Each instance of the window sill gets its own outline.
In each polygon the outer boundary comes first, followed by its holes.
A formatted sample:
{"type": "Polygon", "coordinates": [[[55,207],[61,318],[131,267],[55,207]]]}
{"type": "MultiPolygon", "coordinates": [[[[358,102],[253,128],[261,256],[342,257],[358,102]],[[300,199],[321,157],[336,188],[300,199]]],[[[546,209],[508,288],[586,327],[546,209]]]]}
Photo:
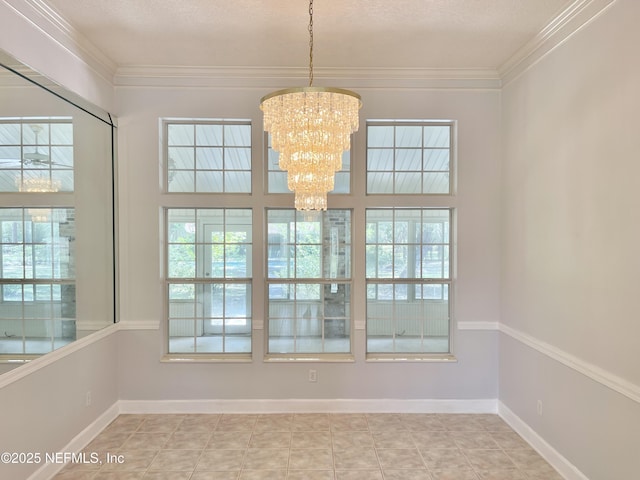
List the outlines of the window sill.
{"type": "Polygon", "coordinates": [[[195,355],[183,354],[166,354],[160,359],[160,363],[179,364],[210,363],[252,363],[252,358],[251,354],[199,354],[195,355]]]}
{"type": "Polygon", "coordinates": [[[456,363],[458,360],[454,355],[450,354],[397,354],[367,354],[366,358],[366,362],[376,363],[377,362],[415,362],[438,363],[456,363]]]}
{"type": "Polygon", "coordinates": [[[355,357],[351,354],[325,354],[307,355],[303,356],[299,355],[285,354],[266,354],[263,360],[266,363],[355,363],[355,357]]]}
{"type": "Polygon", "coordinates": [[[20,365],[25,364],[44,355],[45,354],[21,354],[15,353],[17,354],[0,354],[0,364],[11,364],[20,365]]]}

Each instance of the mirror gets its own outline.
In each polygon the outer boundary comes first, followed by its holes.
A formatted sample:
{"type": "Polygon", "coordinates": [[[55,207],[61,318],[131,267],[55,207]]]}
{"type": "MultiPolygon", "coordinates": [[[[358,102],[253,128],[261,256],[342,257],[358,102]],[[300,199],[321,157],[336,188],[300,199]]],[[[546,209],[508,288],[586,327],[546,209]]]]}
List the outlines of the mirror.
{"type": "Polygon", "coordinates": [[[115,141],[116,127],[110,115],[62,88],[0,50],[0,374],[112,324],[117,320],[115,250],[115,141]]]}

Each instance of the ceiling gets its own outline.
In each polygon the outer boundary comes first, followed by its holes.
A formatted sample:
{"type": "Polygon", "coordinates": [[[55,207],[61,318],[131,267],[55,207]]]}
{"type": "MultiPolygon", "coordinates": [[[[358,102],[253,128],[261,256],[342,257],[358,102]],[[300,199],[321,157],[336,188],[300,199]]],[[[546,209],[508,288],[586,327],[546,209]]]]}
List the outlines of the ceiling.
{"type": "MultiPolygon", "coordinates": [[[[571,5],[581,0],[316,0],[314,4],[314,67],[331,68],[371,68],[498,69],[571,5]]],[[[137,66],[245,67],[306,67],[309,61],[308,0],[42,0],[71,25],[73,31],[90,42],[118,67],[137,66]]]]}

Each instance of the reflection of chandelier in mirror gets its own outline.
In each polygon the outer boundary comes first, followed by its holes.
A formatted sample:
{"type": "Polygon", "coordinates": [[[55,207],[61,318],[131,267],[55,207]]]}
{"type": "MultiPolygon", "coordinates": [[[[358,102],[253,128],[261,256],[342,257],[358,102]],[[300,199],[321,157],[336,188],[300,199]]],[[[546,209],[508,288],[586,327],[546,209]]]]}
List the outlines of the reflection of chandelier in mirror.
{"type": "MultiPolygon", "coordinates": [[[[23,178],[21,182],[19,182],[19,191],[27,193],[51,193],[59,191],[61,185],[60,181],[55,180],[45,177],[35,177],[31,178],[23,178]]],[[[49,221],[49,217],[51,212],[51,208],[28,208],[28,212],[33,222],[45,222],[49,221]]]]}
{"type": "Polygon", "coordinates": [[[57,180],[52,180],[46,177],[34,177],[30,178],[23,178],[19,186],[20,192],[31,193],[51,193],[59,191],[61,186],[61,182],[57,180]]]}
{"type": "Polygon", "coordinates": [[[358,111],[361,106],[360,96],[352,91],[336,88],[313,87],[313,0],[311,0],[309,6],[310,23],[308,28],[310,36],[309,86],[280,90],[267,95],[261,99],[260,107],[264,114],[264,129],[271,134],[271,147],[279,153],[279,168],[287,171],[287,186],[295,195],[295,209],[300,210],[327,210],[327,193],[334,189],[334,173],[342,168],[342,152],[350,149],[350,137],[359,127],[358,111]]]}

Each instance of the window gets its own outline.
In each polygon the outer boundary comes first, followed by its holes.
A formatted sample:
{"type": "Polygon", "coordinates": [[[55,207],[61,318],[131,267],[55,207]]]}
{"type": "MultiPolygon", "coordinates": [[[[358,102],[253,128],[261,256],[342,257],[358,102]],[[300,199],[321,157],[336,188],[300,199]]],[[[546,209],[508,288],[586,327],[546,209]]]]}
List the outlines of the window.
{"type": "Polygon", "coordinates": [[[70,208],[0,208],[0,283],[2,308],[0,308],[0,354],[41,354],[49,352],[74,340],[76,335],[75,318],[76,313],[75,274],[75,254],[74,241],[76,234],[75,230],[74,209],[70,208]]]}
{"type": "MultiPolygon", "coordinates": [[[[267,173],[268,183],[267,187],[268,193],[291,193],[287,186],[287,172],[279,169],[279,153],[271,148],[270,141],[270,135],[265,134],[267,145],[268,171],[267,173]]],[[[346,194],[350,193],[350,184],[351,154],[350,150],[342,153],[342,169],[336,172],[334,179],[334,189],[328,194],[346,194]]]]}
{"type": "Polygon", "coordinates": [[[251,317],[252,213],[250,209],[184,209],[168,208],[166,212],[168,325],[169,329],[169,353],[199,353],[220,354],[251,353],[251,317]]]}
{"type": "Polygon", "coordinates": [[[366,320],[367,356],[371,358],[394,358],[439,356],[451,354],[450,330],[450,296],[452,284],[451,246],[453,208],[443,208],[442,195],[453,195],[454,121],[375,120],[367,122],[366,230],[365,234],[366,320]],[[378,208],[381,195],[394,195],[393,207],[378,208]],[[416,208],[415,195],[420,195],[420,208],[416,208]]]}
{"type": "Polygon", "coordinates": [[[166,257],[165,266],[167,334],[167,352],[169,356],[207,358],[244,358],[250,356],[252,349],[252,310],[253,214],[249,195],[231,195],[251,193],[251,123],[243,120],[177,120],[163,120],[165,192],[172,195],[164,195],[166,257]],[[209,208],[212,203],[212,193],[228,196],[220,202],[226,208],[209,208]]]}
{"type": "Polygon", "coordinates": [[[70,118],[45,119],[39,118],[0,119],[0,192],[42,193],[47,192],[70,192],[74,190],[73,126],[70,118]]]}
{"type": "Polygon", "coordinates": [[[336,209],[310,214],[288,209],[268,209],[267,214],[267,232],[268,354],[277,355],[295,354],[299,356],[332,353],[350,353],[351,321],[351,211],[336,209]]]}
{"type": "Polygon", "coordinates": [[[75,243],[75,213],[74,208],[42,206],[51,202],[51,195],[74,191],[74,152],[72,119],[67,117],[0,118],[0,192],[18,194],[7,204],[13,204],[13,208],[0,208],[0,339],[0,355],[37,355],[49,352],[70,342],[76,338],[75,243]],[[25,208],[17,204],[34,206],[25,208]]]}
{"type": "Polygon", "coordinates": [[[239,121],[204,121],[198,122],[164,121],[166,144],[166,192],[219,193],[251,193],[251,126],[249,122],[239,121]]]}
{"type": "Polygon", "coordinates": [[[449,297],[451,278],[450,248],[451,244],[451,211],[447,209],[388,208],[384,209],[366,209],[366,272],[367,294],[367,352],[376,354],[399,353],[424,354],[449,352],[449,320],[450,316],[449,297]]]}
{"type": "Polygon", "coordinates": [[[367,122],[367,194],[450,194],[451,190],[450,174],[451,172],[452,122],[417,122],[413,121],[383,122],[367,122]]]}
{"type": "Polygon", "coordinates": [[[325,212],[297,212],[279,194],[287,192],[286,173],[278,169],[278,154],[265,145],[263,153],[268,157],[263,188],[251,192],[251,165],[263,165],[251,160],[250,125],[240,121],[163,121],[166,187],[163,198],[165,215],[167,358],[209,359],[250,359],[252,352],[252,326],[263,341],[266,361],[308,360],[353,361],[353,349],[366,348],[367,359],[440,358],[450,355],[450,305],[452,286],[451,246],[453,209],[452,184],[454,121],[370,121],[367,125],[367,162],[351,162],[349,151],[343,155],[343,169],[336,175],[336,192],[325,212]],[[363,344],[352,344],[353,331],[364,330],[363,344]],[[243,157],[243,162],[228,162],[224,159],[243,157]],[[357,166],[359,175],[351,176],[351,165],[357,166]],[[262,280],[254,285],[253,276],[262,280]]]}

